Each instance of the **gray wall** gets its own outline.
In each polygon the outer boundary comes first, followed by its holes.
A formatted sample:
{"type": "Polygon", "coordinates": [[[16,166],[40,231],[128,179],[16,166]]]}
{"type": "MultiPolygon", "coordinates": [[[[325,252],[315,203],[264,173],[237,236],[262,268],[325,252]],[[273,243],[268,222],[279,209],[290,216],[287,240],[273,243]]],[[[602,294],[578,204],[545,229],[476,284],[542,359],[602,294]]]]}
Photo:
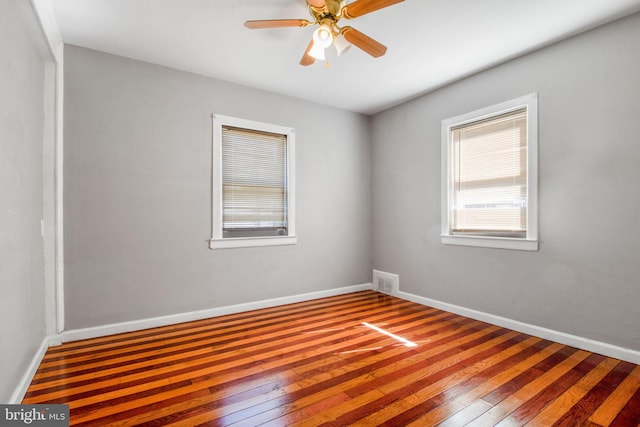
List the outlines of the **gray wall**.
{"type": "Polygon", "coordinates": [[[372,117],[373,262],[376,269],[400,274],[400,290],[429,298],[640,351],[640,228],[636,223],[640,207],[640,137],[640,13],[496,67],[372,117]],[[540,251],[527,252],[440,245],[440,120],[533,92],[539,92],[539,211],[540,251]]]}
{"type": "Polygon", "coordinates": [[[42,170],[44,87],[44,63],[40,56],[31,26],[25,24],[34,17],[29,15],[28,2],[13,1],[0,1],[0,50],[2,57],[0,68],[0,260],[0,349],[0,402],[8,402],[33,357],[45,337],[44,274],[43,243],[40,234],[40,220],[42,216],[43,187],[42,170]]]}
{"type": "Polygon", "coordinates": [[[72,46],[65,47],[65,226],[65,291],[66,329],[75,329],[298,294],[371,282],[370,138],[368,117],[216,80],[72,46]],[[207,249],[211,230],[211,113],[218,113],[296,128],[296,208],[298,244],[294,246],[214,250],[207,249]]]}

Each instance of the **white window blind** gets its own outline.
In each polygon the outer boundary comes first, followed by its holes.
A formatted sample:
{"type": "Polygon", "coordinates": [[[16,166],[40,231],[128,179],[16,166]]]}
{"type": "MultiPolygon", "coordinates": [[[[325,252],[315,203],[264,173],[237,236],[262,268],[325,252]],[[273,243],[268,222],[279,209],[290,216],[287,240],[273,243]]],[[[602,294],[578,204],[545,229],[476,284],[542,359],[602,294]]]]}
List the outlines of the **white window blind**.
{"type": "Polygon", "coordinates": [[[287,135],[259,131],[222,125],[222,226],[225,237],[231,237],[251,235],[264,236],[287,235],[287,135]]]}
{"type": "Polygon", "coordinates": [[[462,234],[526,238],[527,227],[527,109],[523,108],[518,110],[451,128],[453,179],[452,204],[450,224],[452,234],[462,234]]]}

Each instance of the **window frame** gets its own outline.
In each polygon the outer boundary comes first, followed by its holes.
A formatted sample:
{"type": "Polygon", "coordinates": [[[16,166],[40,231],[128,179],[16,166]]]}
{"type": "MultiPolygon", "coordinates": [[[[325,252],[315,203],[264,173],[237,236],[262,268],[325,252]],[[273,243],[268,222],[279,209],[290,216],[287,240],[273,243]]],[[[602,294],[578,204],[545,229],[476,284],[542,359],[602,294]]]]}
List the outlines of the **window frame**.
{"type": "Polygon", "coordinates": [[[538,93],[532,93],[524,96],[483,108],[450,118],[441,121],[441,234],[441,244],[533,251],[538,251],[538,101],[538,93]],[[450,223],[454,189],[453,184],[453,150],[452,129],[458,127],[499,116],[526,107],[527,115],[527,219],[526,234],[525,238],[513,237],[504,237],[481,235],[461,235],[452,233],[450,223]]]}
{"type": "Polygon", "coordinates": [[[218,114],[212,114],[212,123],[213,127],[212,138],[212,233],[209,243],[210,249],[272,246],[297,244],[297,238],[295,230],[295,128],[271,124],[218,114]],[[222,154],[222,126],[226,126],[262,132],[285,135],[286,139],[287,207],[287,235],[279,236],[223,237],[222,154]]]}

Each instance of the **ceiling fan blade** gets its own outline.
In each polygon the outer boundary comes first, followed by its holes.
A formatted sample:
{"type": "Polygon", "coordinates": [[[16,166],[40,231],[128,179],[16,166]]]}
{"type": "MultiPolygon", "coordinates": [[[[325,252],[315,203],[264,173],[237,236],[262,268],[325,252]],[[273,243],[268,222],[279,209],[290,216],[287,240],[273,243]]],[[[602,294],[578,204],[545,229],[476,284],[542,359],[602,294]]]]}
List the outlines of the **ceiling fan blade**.
{"type": "Polygon", "coordinates": [[[315,8],[320,9],[326,6],[326,4],[325,0],[307,0],[307,4],[310,6],[312,6],[315,8]]]}
{"type": "Polygon", "coordinates": [[[350,43],[356,46],[375,58],[382,56],[386,53],[387,47],[359,31],[351,27],[344,27],[341,32],[350,43]]]}
{"type": "Polygon", "coordinates": [[[405,1],[403,0],[356,0],[356,1],[347,5],[343,10],[343,16],[348,19],[355,18],[393,5],[405,1]]]}
{"type": "Polygon", "coordinates": [[[308,46],[303,55],[300,61],[300,65],[307,66],[311,65],[315,62],[315,58],[309,55],[309,51],[310,51],[314,44],[313,39],[311,39],[308,46]]]}
{"type": "Polygon", "coordinates": [[[312,23],[311,22],[303,19],[278,19],[274,20],[254,20],[246,21],[244,25],[248,28],[253,29],[280,28],[283,27],[304,27],[312,23]]]}

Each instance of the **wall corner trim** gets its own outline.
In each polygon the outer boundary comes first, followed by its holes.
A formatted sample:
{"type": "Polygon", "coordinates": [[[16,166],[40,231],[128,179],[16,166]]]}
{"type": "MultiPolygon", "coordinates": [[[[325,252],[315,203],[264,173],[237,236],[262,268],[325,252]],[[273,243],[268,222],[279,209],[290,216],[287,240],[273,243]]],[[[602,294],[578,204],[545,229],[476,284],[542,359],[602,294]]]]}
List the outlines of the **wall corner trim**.
{"type": "Polygon", "coordinates": [[[55,334],[47,337],[48,341],[48,346],[51,347],[55,347],[61,345],[62,345],[62,336],[59,334],[55,334]]]}
{"type": "Polygon", "coordinates": [[[636,364],[640,364],[640,351],[633,350],[594,340],[534,325],[503,317],[432,299],[420,296],[406,292],[400,291],[396,297],[423,305],[436,308],[470,318],[531,335],[550,340],[563,344],[636,364]]]}
{"type": "Polygon", "coordinates": [[[65,331],[60,334],[62,342],[68,342],[111,335],[120,333],[129,332],[187,322],[248,311],[328,297],[373,289],[372,282],[358,285],[349,286],[314,292],[245,303],[208,309],[150,318],[86,328],[65,331]]]}

